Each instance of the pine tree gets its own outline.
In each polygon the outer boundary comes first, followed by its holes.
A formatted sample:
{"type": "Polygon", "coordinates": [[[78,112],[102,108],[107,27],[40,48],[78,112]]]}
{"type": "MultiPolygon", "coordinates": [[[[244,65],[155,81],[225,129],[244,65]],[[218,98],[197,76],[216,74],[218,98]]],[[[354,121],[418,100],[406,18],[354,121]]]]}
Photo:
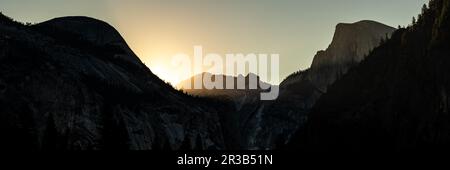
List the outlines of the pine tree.
{"type": "Polygon", "coordinates": [[[426,4],[424,4],[422,8],[422,14],[425,14],[427,12],[428,8],[426,4]]]}

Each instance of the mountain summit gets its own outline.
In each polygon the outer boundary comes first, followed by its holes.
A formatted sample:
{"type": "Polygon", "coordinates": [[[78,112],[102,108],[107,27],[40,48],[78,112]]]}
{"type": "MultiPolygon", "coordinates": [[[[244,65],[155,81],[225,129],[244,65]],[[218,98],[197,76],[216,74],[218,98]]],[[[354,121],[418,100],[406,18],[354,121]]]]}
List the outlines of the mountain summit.
{"type": "Polygon", "coordinates": [[[450,76],[450,54],[450,0],[431,0],[428,6],[424,6],[420,15],[406,28],[402,28],[393,33],[391,38],[372,51],[363,62],[349,71],[345,76],[330,86],[328,92],[321,97],[311,111],[307,126],[298,133],[292,144],[306,150],[319,151],[364,151],[387,152],[412,150],[417,151],[436,151],[440,152],[450,150],[450,112],[450,76]]]}
{"type": "Polygon", "coordinates": [[[0,133],[4,135],[0,145],[0,149],[32,149],[86,150],[109,149],[117,150],[178,149],[224,149],[225,145],[223,140],[221,124],[218,118],[217,111],[209,107],[200,99],[194,98],[177,91],[154,75],[128,47],[123,39],[115,29],[105,22],[85,17],[66,17],[54,19],[40,24],[27,26],[14,22],[8,17],[0,16],[0,133]]]}
{"type": "Polygon", "coordinates": [[[395,30],[394,28],[375,21],[365,20],[350,24],[344,23],[337,24],[332,42],[329,46],[325,51],[319,51],[313,60],[311,68],[314,69],[320,69],[320,67],[325,67],[329,66],[332,67],[338,65],[347,65],[355,63],[359,63],[373,48],[379,45],[381,40],[389,38],[390,34],[395,30]]]}
{"type": "Polygon", "coordinates": [[[361,62],[367,54],[381,43],[383,39],[387,39],[395,29],[389,26],[373,21],[365,20],[350,24],[337,24],[334,36],[332,41],[328,48],[317,53],[310,68],[304,71],[300,71],[289,76],[280,84],[280,95],[276,101],[262,104],[258,113],[258,117],[253,121],[256,128],[248,128],[259,130],[249,132],[250,139],[248,141],[250,147],[263,148],[274,148],[277,143],[281,145],[290,139],[290,137],[295,131],[303,126],[308,118],[307,116],[310,110],[321,95],[327,92],[327,87],[340,78],[351,68],[361,62]]]}
{"type": "Polygon", "coordinates": [[[56,18],[33,26],[41,32],[51,37],[59,39],[65,38],[67,40],[83,43],[88,43],[96,46],[100,46],[108,48],[111,50],[121,50],[126,55],[116,55],[112,57],[119,57],[140,67],[143,66],[140,60],[129,47],[126,42],[117,30],[109,24],[103,21],[88,17],[80,16],[71,16],[65,17],[56,18]]]}

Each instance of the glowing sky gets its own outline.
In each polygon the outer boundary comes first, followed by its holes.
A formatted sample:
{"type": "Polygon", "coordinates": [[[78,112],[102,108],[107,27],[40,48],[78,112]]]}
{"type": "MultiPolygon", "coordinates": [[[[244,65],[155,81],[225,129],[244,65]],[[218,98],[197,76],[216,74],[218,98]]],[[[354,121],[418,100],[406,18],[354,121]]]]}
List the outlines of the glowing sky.
{"type": "Polygon", "coordinates": [[[183,79],[171,64],[171,56],[177,53],[185,53],[193,56],[193,45],[202,45],[205,53],[212,52],[221,54],[232,53],[280,53],[280,81],[289,74],[298,70],[308,68],[316,51],[326,48],[331,41],[335,25],[341,22],[352,23],[361,20],[375,20],[393,26],[410,24],[412,17],[417,15],[420,11],[421,7],[427,0],[0,0],[0,11],[9,16],[23,22],[41,22],[55,17],[80,15],[93,17],[106,21],[117,28],[137,55],[149,66],[151,70],[163,79],[174,84],[183,79]]]}

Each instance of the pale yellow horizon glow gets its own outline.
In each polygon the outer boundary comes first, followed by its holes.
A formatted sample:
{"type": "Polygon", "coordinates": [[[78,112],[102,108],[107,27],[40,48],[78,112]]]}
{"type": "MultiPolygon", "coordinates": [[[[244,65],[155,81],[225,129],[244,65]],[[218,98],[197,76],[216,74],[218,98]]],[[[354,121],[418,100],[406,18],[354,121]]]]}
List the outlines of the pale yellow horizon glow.
{"type": "Polygon", "coordinates": [[[141,3],[119,3],[115,1],[109,1],[108,9],[117,27],[129,44],[132,49],[149,68],[155,74],[163,80],[170,83],[175,87],[182,81],[195,75],[186,74],[186,70],[181,70],[171,64],[172,56],[178,53],[183,53],[193,57],[193,46],[198,45],[204,46],[204,54],[211,53],[216,53],[223,56],[228,53],[240,53],[247,54],[251,53],[280,54],[280,80],[267,82],[278,85],[286,76],[296,71],[308,68],[316,51],[325,49],[331,41],[335,25],[340,22],[356,22],[360,20],[370,19],[382,22],[389,25],[398,24],[405,25],[409,22],[409,18],[416,14],[425,0],[421,0],[410,6],[408,11],[394,19],[387,18],[381,10],[389,11],[393,9],[384,7],[377,10],[362,2],[349,0],[362,9],[366,7],[371,9],[367,13],[357,10],[350,14],[343,15],[347,7],[342,5],[332,6],[321,5],[332,3],[328,1],[312,3],[316,1],[289,1],[277,4],[272,1],[262,1],[258,3],[254,1],[244,2],[228,1],[217,1],[216,5],[209,1],[158,1],[154,2],[138,1],[141,3]],[[321,12],[316,16],[312,15],[316,11],[302,11],[306,5],[312,8],[328,8],[335,10],[336,16],[325,15],[321,12]]]}

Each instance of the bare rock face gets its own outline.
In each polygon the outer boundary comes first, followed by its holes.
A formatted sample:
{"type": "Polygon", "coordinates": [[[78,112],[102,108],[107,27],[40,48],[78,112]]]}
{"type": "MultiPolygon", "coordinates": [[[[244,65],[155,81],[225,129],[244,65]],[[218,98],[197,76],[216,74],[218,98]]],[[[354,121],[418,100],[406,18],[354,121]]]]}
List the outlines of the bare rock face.
{"type": "Polygon", "coordinates": [[[365,20],[350,24],[341,23],[336,26],[336,30],[331,45],[324,51],[319,51],[313,60],[311,67],[311,73],[308,78],[319,88],[325,91],[327,86],[331,84],[337,79],[347,72],[349,68],[361,62],[369,53],[373,49],[379,45],[382,40],[388,39],[395,30],[394,28],[374,21],[369,21],[365,20]]]}
{"type": "Polygon", "coordinates": [[[202,100],[193,98],[175,90],[155,76],[128,47],[118,32],[111,26],[101,21],[84,17],[74,17],[60,18],[32,26],[26,26],[15,23],[5,17],[0,17],[0,132],[3,136],[0,145],[1,149],[50,149],[73,150],[108,149],[116,150],[125,149],[137,150],[158,149],[225,149],[221,126],[216,110],[206,106],[202,100]]]}
{"type": "Polygon", "coordinates": [[[351,69],[345,76],[334,83],[311,110],[307,127],[300,131],[291,144],[301,149],[312,151],[362,152],[390,153],[401,151],[409,151],[445,152],[450,150],[450,118],[448,97],[450,93],[450,66],[450,46],[450,0],[431,0],[428,5],[424,7],[417,21],[407,28],[403,28],[396,31],[391,38],[378,47],[362,62],[357,66],[351,69]]]}
{"type": "Polygon", "coordinates": [[[258,148],[271,149],[277,146],[286,144],[297,129],[302,128],[305,123],[308,119],[308,113],[322,94],[326,93],[327,87],[340,78],[352,67],[360,63],[370,51],[379,45],[382,39],[387,39],[396,29],[374,21],[361,21],[351,24],[337,24],[332,42],[326,50],[319,51],[314,58],[311,68],[307,70],[298,72],[291,75],[280,84],[280,94],[277,100],[273,102],[269,102],[261,104],[261,109],[258,113],[259,117],[255,118],[253,122],[255,127],[253,131],[248,132],[250,137],[248,140],[247,146],[251,148],[258,148]]]}
{"type": "Polygon", "coordinates": [[[328,48],[324,51],[319,51],[317,55],[314,58],[311,68],[317,69],[321,67],[340,65],[344,65],[354,63],[358,63],[375,47],[379,45],[381,40],[389,38],[391,34],[395,29],[389,26],[373,21],[360,21],[352,24],[341,23],[337,25],[334,36],[332,42],[328,48]]]}

